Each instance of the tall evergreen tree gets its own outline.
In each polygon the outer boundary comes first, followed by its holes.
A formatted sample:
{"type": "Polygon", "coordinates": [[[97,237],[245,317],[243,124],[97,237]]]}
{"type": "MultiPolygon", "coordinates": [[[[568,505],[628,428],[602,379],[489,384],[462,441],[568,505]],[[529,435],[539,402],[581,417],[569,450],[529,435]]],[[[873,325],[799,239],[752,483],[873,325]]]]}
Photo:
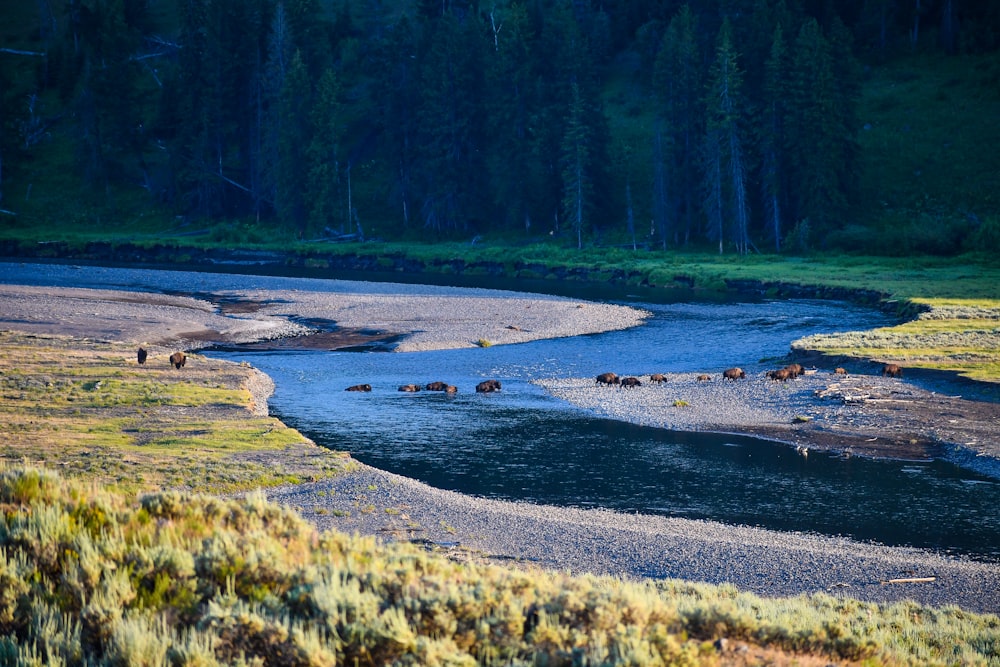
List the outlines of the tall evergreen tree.
{"type": "Polygon", "coordinates": [[[322,232],[326,227],[336,227],[342,231],[351,224],[353,218],[347,208],[348,204],[340,199],[340,175],[339,146],[340,120],[339,84],[334,69],[326,69],[318,84],[314,103],[310,112],[311,139],[306,152],[307,163],[308,232],[322,232]]]}
{"type": "Polygon", "coordinates": [[[280,0],[276,4],[271,18],[264,60],[255,107],[258,126],[257,137],[259,158],[256,163],[256,177],[255,208],[258,215],[266,206],[276,210],[278,195],[279,138],[282,132],[281,97],[295,51],[295,46],[284,3],[280,0]]]}
{"type": "Polygon", "coordinates": [[[737,53],[732,43],[731,29],[728,19],[723,22],[718,36],[715,61],[711,69],[706,101],[707,118],[705,155],[707,167],[705,171],[708,210],[712,224],[711,233],[718,237],[720,254],[723,250],[724,220],[730,219],[730,234],[740,254],[747,254],[751,245],[749,235],[749,204],[746,187],[747,175],[743,145],[745,119],[748,115],[742,92],[742,73],[739,67],[737,53]]]}
{"type": "Polygon", "coordinates": [[[814,18],[803,23],[795,42],[790,67],[785,139],[789,171],[795,179],[790,185],[792,214],[797,222],[808,221],[808,226],[822,236],[847,212],[847,199],[841,182],[844,165],[846,130],[838,113],[837,90],[829,44],[814,18]]]}
{"type": "Polygon", "coordinates": [[[702,130],[704,101],[703,96],[704,84],[701,52],[697,37],[697,18],[686,3],[671,20],[663,39],[654,69],[654,87],[659,113],[663,123],[663,136],[657,138],[656,143],[664,157],[664,165],[655,169],[662,177],[655,190],[663,199],[665,206],[654,207],[655,221],[665,247],[669,236],[673,234],[675,243],[688,243],[694,228],[696,206],[698,143],[702,130]]]}
{"type": "Polygon", "coordinates": [[[310,123],[311,93],[308,73],[300,52],[296,51],[292,58],[280,97],[280,113],[282,120],[278,137],[278,158],[276,204],[279,219],[287,225],[296,229],[300,236],[305,233],[308,217],[308,208],[306,198],[306,188],[308,180],[308,163],[306,159],[306,148],[310,142],[310,123]]]}
{"type": "Polygon", "coordinates": [[[524,8],[517,4],[503,10],[493,7],[489,16],[489,28],[493,38],[493,49],[485,54],[485,106],[489,139],[486,161],[494,209],[504,227],[512,229],[522,227],[526,233],[531,233],[532,215],[530,200],[530,185],[538,169],[533,155],[530,116],[534,103],[531,82],[532,77],[529,26],[524,8]]]}
{"type": "Polygon", "coordinates": [[[786,43],[780,23],[774,30],[770,54],[765,64],[761,119],[758,127],[760,151],[760,176],[761,198],[765,215],[765,227],[772,237],[775,251],[781,251],[783,228],[785,185],[787,181],[784,132],[786,110],[788,64],[786,43]]]}
{"type": "MultiPolygon", "coordinates": [[[[419,66],[419,28],[404,15],[387,29],[384,39],[380,40],[372,58],[373,98],[375,106],[369,126],[383,135],[388,191],[386,198],[393,207],[398,206],[403,229],[409,229],[414,207],[418,197],[417,179],[418,169],[415,156],[418,146],[419,66]]],[[[360,141],[354,140],[344,147],[347,158],[346,171],[349,176],[354,160],[352,156],[366,153],[368,131],[362,129],[360,141]]]]}
{"type": "Polygon", "coordinates": [[[564,218],[570,221],[576,234],[578,248],[582,248],[582,238],[584,226],[589,220],[589,216],[593,207],[593,186],[590,174],[591,151],[590,153],[591,135],[585,119],[585,107],[578,83],[572,82],[570,91],[572,96],[563,140],[562,151],[563,208],[564,218]]]}
{"type": "MultiPolygon", "coordinates": [[[[137,25],[129,23],[128,1],[124,0],[92,0],[79,6],[79,46],[83,62],[83,74],[76,105],[83,171],[87,180],[98,184],[107,192],[113,179],[136,178],[142,156],[142,128],[144,121],[138,91],[139,67],[134,58],[141,38],[137,25]]],[[[141,16],[133,15],[132,21],[141,21],[141,16]]]]}
{"type": "Polygon", "coordinates": [[[446,14],[436,22],[430,35],[430,47],[421,69],[421,99],[418,111],[421,153],[421,210],[426,227],[436,232],[452,232],[466,229],[470,220],[482,209],[478,197],[483,195],[479,147],[482,136],[480,125],[482,67],[479,55],[483,46],[482,33],[469,29],[471,21],[463,25],[454,15],[446,14]]]}

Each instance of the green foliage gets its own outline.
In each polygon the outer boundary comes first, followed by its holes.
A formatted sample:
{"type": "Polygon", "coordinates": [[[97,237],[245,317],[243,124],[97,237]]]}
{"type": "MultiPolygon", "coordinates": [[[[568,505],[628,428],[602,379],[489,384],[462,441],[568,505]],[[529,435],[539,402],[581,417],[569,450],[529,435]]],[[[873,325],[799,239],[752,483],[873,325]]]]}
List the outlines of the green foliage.
{"type": "Polygon", "coordinates": [[[380,544],[372,538],[322,533],[290,510],[269,504],[258,494],[239,501],[173,493],[152,494],[136,500],[79,485],[35,468],[0,470],[0,496],[14,498],[10,486],[25,486],[22,477],[55,481],[39,497],[5,504],[0,534],[0,662],[22,664],[265,664],[269,665],[400,664],[447,665],[561,663],[568,654],[587,664],[710,665],[719,658],[708,642],[720,636],[787,651],[805,652],[828,658],[899,664],[987,663],[996,650],[997,616],[972,614],[953,607],[937,609],[906,603],[880,605],[827,595],[767,600],[726,587],[672,581],[642,582],[454,562],[404,543],[380,544]],[[109,522],[103,530],[89,531],[70,519],[78,505],[106,508],[109,522]]]}

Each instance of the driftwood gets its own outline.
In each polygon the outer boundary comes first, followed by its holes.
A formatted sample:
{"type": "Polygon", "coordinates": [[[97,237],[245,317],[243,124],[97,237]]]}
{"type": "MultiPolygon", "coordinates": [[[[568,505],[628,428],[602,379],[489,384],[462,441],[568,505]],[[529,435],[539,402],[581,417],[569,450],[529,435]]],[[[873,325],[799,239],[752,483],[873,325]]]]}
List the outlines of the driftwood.
{"type": "Polygon", "coordinates": [[[936,577],[932,576],[927,577],[917,577],[895,578],[880,582],[884,585],[889,584],[914,583],[928,583],[936,581],[936,577]]]}

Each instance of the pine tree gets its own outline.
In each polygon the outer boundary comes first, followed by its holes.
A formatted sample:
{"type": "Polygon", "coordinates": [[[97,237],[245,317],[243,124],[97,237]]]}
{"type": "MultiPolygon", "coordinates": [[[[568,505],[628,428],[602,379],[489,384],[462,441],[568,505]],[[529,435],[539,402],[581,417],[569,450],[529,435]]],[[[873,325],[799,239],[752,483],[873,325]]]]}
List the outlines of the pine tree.
{"type": "Polygon", "coordinates": [[[340,201],[340,168],[338,155],[339,149],[340,118],[339,85],[336,74],[333,69],[327,69],[323,74],[317,87],[316,96],[310,115],[312,137],[306,152],[308,164],[307,183],[308,203],[308,227],[310,232],[321,232],[328,227],[337,227],[343,232],[346,222],[349,227],[352,219],[345,202],[340,201]]]}
{"type": "Polygon", "coordinates": [[[593,187],[589,171],[591,158],[590,151],[591,134],[585,120],[585,108],[578,84],[574,81],[571,85],[571,98],[562,147],[563,210],[565,219],[570,221],[576,234],[578,248],[582,248],[582,233],[593,205],[593,187]]]}
{"type": "Polygon", "coordinates": [[[743,151],[743,124],[747,114],[742,93],[742,73],[738,65],[737,53],[732,43],[730,23],[725,19],[718,35],[715,61],[711,69],[706,105],[708,115],[706,133],[706,190],[709,194],[707,203],[712,225],[711,233],[718,237],[720,254],[723,250],[724,219],[731,219],[731,235],[740,254],[748,254],[750,245],[749,232],[749,204],[746,189],[746,169],[743,151]]]}
{"type": "Polygon", "coordinates": [[[298,230],[300,236],[305,232],[307,221],[307,206],[305,192],[308,173],[305,152],[309,142],[309,110],[311,106],[309,77],[300,52],[296,51],[292,58],[280,97],[280,113],[282,121],[278,138],[278,157],[276,207],[280,220],[285,224],[298,230]]]}
{"type": "Polygon", "coordinates": [[[838,111],[837,91],[829,45],[816,21],[811,19],[803,24],[796,39],[790,68],[785,137],[789,172],[794,180],[789,182],[794,219],[799,222],[806,221],[821,234],[825,234],[846,213],[847,199],[841,184],[841,170],[845,164],[845,129],[838,111]]]}
{"type": "Polygon", "coordinates": [[[684,5],[671,20],[662,41],[655,65],[653,83],[663,127],[656,130],[664,133],[655,140],[664,158],[663,165],[654,169],[663,176],[653,192],[659,192],[665,206],[654,206],[654,214],[665,248],[674,220],[673,233],[676,243],[688,243],[694,227],[695,197],[697,180],[698,144],[702,131],[704,101],[702,96],[704,88],[700,49],[697,38],[697,19],[688,5],[684,5]]]}
{"type": "Polygon", "coordinates": [[[421,186],[421,209],[425,226],[435,232],[452,232],[466,229],[471,218],[476,216],[483,206],[478,198],[484,191],[478,146],[481,139],[482,65],[479,57],[483,34],[465,27],[450,13],[436,21],[430,40],[430,47],[421,69],[421,100],[418,108],[421,186]]]}
{"type": "Polygon", "coordinates": [[[765,214],[765,225],[772,235],[775,251],[781,251],[784,208],[783,201],[785,194],[786,169],[784,133],[787,91],[787,49],[780,23],[774,31],[770,54],[765,64],[763,91],[763,106],[759,128],[760,135],[759,139],[761,156],[760,167],[761,198],[765,214]]]}
{"type": "Polygon", "coordinates": [[[295,47],[283,2],[279,1],[270,20],[270,27],[263,67],[255,106],[258,126],[257,137],[259,158],[256,163],[256,178],[255,207],[258,217],[265,206],[276,210],[277,203],[279,152],[279,138],[282,131],[281,96],[294,54],[295,47]]]}
{"type": "Polygon", "coordinates": [[[493,8],[488,16],[490,33],[493,39],[493,48],[485,54],[485,68],[486,84],[484,88],[488,143],[486,161],[493,204],[497,216],[506,228],[523,227],[526,234],[531,232],[530,184],[537,169],[532,150],[530,123],[530,116],[534,101],[531,95],[531,53],[529,49],[527,17],[522,7],[514,5],[506,9],[493,8]]]}

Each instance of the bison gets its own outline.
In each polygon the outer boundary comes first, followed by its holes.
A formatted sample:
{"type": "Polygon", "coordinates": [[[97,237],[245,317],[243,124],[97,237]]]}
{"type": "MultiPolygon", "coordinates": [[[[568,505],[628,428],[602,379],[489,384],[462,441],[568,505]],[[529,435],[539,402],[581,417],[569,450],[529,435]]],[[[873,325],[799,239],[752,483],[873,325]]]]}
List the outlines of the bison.
{"type": "Polygon", "coordinates": [[[610,385],[619,384],[620,380],[617,374],[610,372],[600,374],[596,378],[596,384],[601,384],[610,385]]]}
{"type": "Polygon", "coordinates": [[[186,356],[184,352],[179,351],[170,355],[169,362],[177,369],[182,368],[186,363],[186,356]]]}
{"type": "Polygon", "coordinates": [[[709,381],[711,380],[711,376],[706,374],[699,374],[696,379],[700,382],[703,381],[709,381]]]}
{"type": "Polygon", "coordinates": [[[790,371],[790,377],[793,379],[804,374],[804,368],[800,364],[794,363],[786,366],[784,369],[790,371]]]}
{"type": "Polygon", "coordinates": [[[883,366],[881,374],[884,376],[897,378],[902,377],[902,367],[896,364],[889,363],[883,366]]]}
{"type": "Polygon", "coordinates": [[[736,367],[734,368],[730,368],[723,372],[723,379],[727,379],[735,381],[746,377],[745,372],[740,368],[736,367]]]}
{"type": "Polygon", "coordinates": [[[370,384],[358,384],[347,387],[345,391],[362,392],[370,392],[372,389],[370,384]]]}
{"type": "Polygon", "coordinates": [[[452,385],[447,385],[444,390],[447,393],[457,393],[458,390],[456,386],[452,385]]]}
{"type": "Polygon", "coordinates": [[[488,393],[498,391],[501,389],[501,384],[499,380],[491,379],[480,382],[476,387],[476,393],[488,393]]]}
{"type": "Polygon", "coordinates": [[[789,379],[794,377],[793,372],[787,368],[782,369],[770,371],[767,374],[768,377],[775,381],[780,381],[785,382],[789,379]]]}
{"type": "Polygon", "coordinates": [[[847,370],[842,367],[838,367],[834,369],[834,374],[843,375],[847,375],[847,370]]]}
{"type": "Polygon", "coordinates": [[[445,382],[439,381],[434,381],[436,382],[431,382],[425,385],[425,389],[429,391],[446,391],[448,386],[445,382]]]}
{"type": "Polygon", "coordinates": [[[148,353],[146,349],[140,346],[137,351],[137,361],[139,365],[144,365],[147,359],[148,353]]]}
{"type": "Polygon", "coordinates": [[[408,385],[403,385],[398,388],[398,391],[403,392],[418,392],[422,389],[419,385],[415,384],[406,384],[408,385]]]}
{"type": "Polygon", "coordinates": [[[656,373],[650,375],[650,382],[659,384],[660,383],[666,382],[667,378],[664,374],[656,373]]]}
{"type": "Polygon", "coordinates": [[[620,386],[627,388],[643,386],[641,382],[638,377],[625,377],[620,380],[620,386]]]}

